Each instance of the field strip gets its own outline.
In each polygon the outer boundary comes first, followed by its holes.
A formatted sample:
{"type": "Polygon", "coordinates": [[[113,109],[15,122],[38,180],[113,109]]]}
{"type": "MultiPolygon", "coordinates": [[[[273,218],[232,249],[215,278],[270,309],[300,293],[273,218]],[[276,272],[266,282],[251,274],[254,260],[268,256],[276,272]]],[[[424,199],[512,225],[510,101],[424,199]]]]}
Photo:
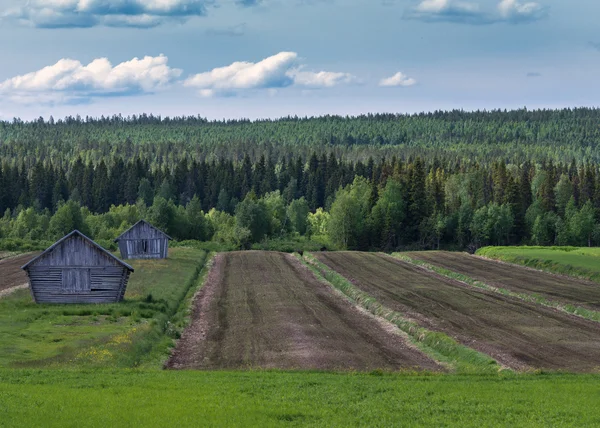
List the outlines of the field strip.
{"type": "Polygon", "coordinates": [[[216,256],[202,288],[194,299],[191,324],[186,329],[167,364],[167,368],[212,370],[227,369],[357,370],[414,371],[426,370],[441,371],[443,367],[411,344],[405,337],[383,325],[380,320],[359,310],[316,276],[294,256],[276,252],[246,251],[221,253],[216,256]]]}
{"type": "Polygon", "coordinates": [[[487,290],[475,288],[455,279],[451,279],[385,254],[353,252],[323,252],[312,254],[321,262],[344,277],[361,291],[374,298],[385,307],[414,319],[422,327],[430,331],[443,333],[462,345],[487,355],[506,366],[519,371],[536,370],[564,370],[576,372],[597,372],[600,368],[600,324],[539,305],[487,290]]]}
{"type": "Polygon", "coordinates": [[[6,297],[7,296],[19,290],[23,289],[27,289],[30,285],[27,283],[19,285],[7,289],[1,290],[0,291],[0,298],[6,297]]]}
{"type": "Polygon", "coordinates": [[[563,312],[567,314],[577,316],[591,321],[600,322],[600,311],[593,310],[574,304],[570,304],[556,300],[552,300],[538,294],[516,292],[506,288],[490,285],[480,280],[477,280],[467,275],[442,267],[433,264],[426,261],[410,257],[402,253],[393,253],[392,256],[398,259],[450,279],[456,280],[473,287],[519,299],[529,303],[537,304],[563,312]]]}
{"type": "Polygon", "coordinates": [[[549,275],[555,277],[568,280],[576,280],[585,282],[597,286],[599,282],[581,275],[571,274],[555,272],[547,268],[527,266],[523,264],[518,263],[509,261],[499,258],[495,258],[488,256],[474,254],[470,256],[485,261],[492,262],[514,268],[527,270],[533,273],[541,273],[549,275]]]}
{"type": "Polygon", "coordinates": [[[26,273],[20,268],[39,253],[26,253],[3,259],[0,262],[0,291],[9,289],[20,286],[29,281],[26,273]]]}
{"type": "Polygon", "coordinates": [[[356,287],[350,281],[321,262],[311,254],[305,253],[302,259],[308,267],[323,278],[333,287],[338,290],[354,303],[375,316],[386,320],[396,326],[410,337],[412,341],[420,350],[446,365],[460,372],[484,371],[489,372],[495,372],[508,369],[500,365],[490,357],[482,353],[461,344],[445,334],[431,331],[418,325],[415,321],[398,312],[384,306],[374,298],[356,287]]]}
{"type": "Polygon", "coordinates": [[[15,252],[1,252],[0,250],[0,261],[19,255],[21,253],[15,252]]]}

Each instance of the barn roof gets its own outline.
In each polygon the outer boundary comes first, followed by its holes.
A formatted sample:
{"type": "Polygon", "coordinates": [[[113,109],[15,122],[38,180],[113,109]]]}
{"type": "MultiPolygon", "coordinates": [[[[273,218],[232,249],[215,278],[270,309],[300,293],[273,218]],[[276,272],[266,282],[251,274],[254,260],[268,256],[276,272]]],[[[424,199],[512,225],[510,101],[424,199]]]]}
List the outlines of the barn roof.
{"type": "Polygon", "coordinates": [[[134,268],[129,265],[118,258],[85,235],[77,230],[75,230],[70,233],[56,242],[43,252],[39,255],[28,262],[28,263],[21,267],[21,269],[25,269],[35,262],[43,256],[49,253],[62,243],[68,239],[74,236],[79,236],[92,245],[92,246],[132,272],[134,272],[134,268]]]}
{"type": "Polygon", "coordinates": [[[157,231],[161,234],[163,235],[170,240],[174,240],[171,237],[161,230],[157,228],[145,220],[141,219],[143,220],[140,220],[128,229],[125,231],[114,240],[114,242],[118,242],[121,238],[122,237],[130,231],[137,227],[137,226],[141,224],[145,224],[157,231]]]}

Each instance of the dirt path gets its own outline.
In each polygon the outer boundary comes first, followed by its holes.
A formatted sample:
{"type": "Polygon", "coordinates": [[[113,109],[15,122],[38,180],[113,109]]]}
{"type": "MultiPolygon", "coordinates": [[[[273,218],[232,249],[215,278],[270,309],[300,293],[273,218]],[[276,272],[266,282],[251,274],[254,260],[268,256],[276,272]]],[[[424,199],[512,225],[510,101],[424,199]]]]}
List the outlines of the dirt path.
{"type": "Polygon", "coordinates": [[[600,324],[564,314],[557,311],[485,291],[472,288],[425,271],[414,266],[383,255],[363,253],[316,253],[317,257],[385,305],[408,315],[427,328],[445,332],[467,346],[488,354],[503,364],[516,369],[537,368],[583,372],[597,371],[600,367],[600,324]]]}
{"type": "Polygon", "coordinates": [[[600,310],[600,285],[587,281],[535,271],[513,265],[505,264],[462,253],[440,252],[412,252],[405,255],[463,274],[492,286],[508,289],[512,291],[537,294],[551,300],[572,304],[594,310],[600,310]]]}
{"type": "Polygon", "coordinates": [[[39,254],[39,253],[30,253],[8,258],[6,259],[0,260],[0,291],[19,286],[28,282],[27,274],[20,268],[30,260],[39,254]]]}
{"type": "Polygon", "coordinates": [[[295,369],[358,370],[385,369],[389,370],[410,369],[441,370],[438,365],[418,351],[407,345],[403,337],[385,330],[378,321],[361,312],[335,293],[329,286],[317,280],[310,271],[291,255],[272,252],[251,252],[223,253],[217,256],[206,285],[194,301],[193,322],[184,333],[167,366],[171,368],[219,369],[268,368],[295,369]]]}

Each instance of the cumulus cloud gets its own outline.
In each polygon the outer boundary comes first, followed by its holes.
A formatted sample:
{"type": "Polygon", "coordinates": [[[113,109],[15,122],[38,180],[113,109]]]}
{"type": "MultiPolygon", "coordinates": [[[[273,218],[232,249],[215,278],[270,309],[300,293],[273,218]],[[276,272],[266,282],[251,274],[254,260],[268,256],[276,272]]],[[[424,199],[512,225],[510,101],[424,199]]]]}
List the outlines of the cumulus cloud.
{"type": "Polygon", "coordinates": [[[182,71],[168,66],[168,60],[166,56],[161,55],[156,57],[147,56],[141,59],[135,58],[129,61],[114,66],[105,58],[96,59],[84,66],[80,61],[69,59],[61,59],[55,64],[30,73],[14,77],[6,80],[0,84],[0,93],[18,102],[64,103],[86,102],[95,97],[118,96],[152,93],[168,86],[179,78],[182,71]]]}
{"type": "Polygon", "coordinates": [[[324,88],[336,86],[340,84],[350,84],[358,81],[356,77],[350,73],[336,72],[329,72],[325,71],[317,72],[303,71],[296,70],[288,72],[293,78],[296,85],[312,88],[324,88]]]}
{"type": "Polygon", "coordinates": [[[215,0],[31,0],[24,6],[6,11],[3,17],[16,20],[24,24],[42,28],[86,28],[100,25],[116,27],[127,27],[150,28],[171,21],[184,22],[188,17],[205,15],[207,6],[212,5],[215,0]]]}
{"type": "Polygon", "coordinates": [[[379,83],[379,86],[386,87],[407,87],[415,85],[417,82],[416,80],[407,76],[401,72],[398,72],[391,77],[382,79],[379,83]]]}
{"type": "Polygon", "coordinates": [[[437,22],[442,21],[463,23],[480,24],[487,23],[488,19],[485,13],[481,11],[479,5],[475,3],[452,0],[422,0],[418,5],[405,13],[405,18],[419,20],[427,22],[437,22]]]}
{"type": "Polygon", "coordinates": [[[547,13],[547,9],[538,3],[534,2],[529,2],[523,3],[516,0],[502,0],[498,5],[498,10],[501,18],[512,23],[536,21],[544,17],[547,13]]]}
{"type": "Polygon", "coordinates": [[[404,17],[408,19],[420,20],[426,22],[451,22],[478,25],[483,25],[503,22],[512,23],[522,23],[535,21],[544,18],[547,14],[547,8],[536,2],[521,2],[517,0],[501,0],[497,5],[496,10],[486,10],[480,7],[480,4],[472,1],[450,0],[420,0],[416,6],[406,11],[404,17]]]}
{"type": "Polygon", "coordinates": [[[210,71],[191,76],[183,83],[186,86],[198,89],[201,96],[225,95],[234,94],[244,90],[269,89],[275,89],[293,86],[300,86],[312,88],[320,88],[331,87],[341,84],[355,82],[355,77],[348,73],[344,73],[324,71],[319,72],[305,71],[299,62],[297,52],[281,52],[255,63],[249,62],[235,62],[230,65],[214,69],[210,71]]]}

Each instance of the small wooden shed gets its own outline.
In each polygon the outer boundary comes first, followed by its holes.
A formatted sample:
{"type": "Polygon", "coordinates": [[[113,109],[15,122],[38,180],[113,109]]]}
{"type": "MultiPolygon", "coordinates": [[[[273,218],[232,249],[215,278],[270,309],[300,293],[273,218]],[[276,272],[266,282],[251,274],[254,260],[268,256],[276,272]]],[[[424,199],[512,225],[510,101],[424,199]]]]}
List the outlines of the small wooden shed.
{"type": "Polygon", "coordinates": [[[119,246],[121,257],[125,259],[163,259],[168,257],[168,250],[169,240],[173,240],[168,235],[144,220],[140,220],[114,240],[119,246]]]}
{"type": "Polygon", "coordinates": [[[58,241],[38,256],[22,267],[27,272],[33,297],[36,303],[108,303],[121,301],[124,296],[130,273],[135,272],[132,267],[119,259],[79,231],[75,230],[58,241]]]}

